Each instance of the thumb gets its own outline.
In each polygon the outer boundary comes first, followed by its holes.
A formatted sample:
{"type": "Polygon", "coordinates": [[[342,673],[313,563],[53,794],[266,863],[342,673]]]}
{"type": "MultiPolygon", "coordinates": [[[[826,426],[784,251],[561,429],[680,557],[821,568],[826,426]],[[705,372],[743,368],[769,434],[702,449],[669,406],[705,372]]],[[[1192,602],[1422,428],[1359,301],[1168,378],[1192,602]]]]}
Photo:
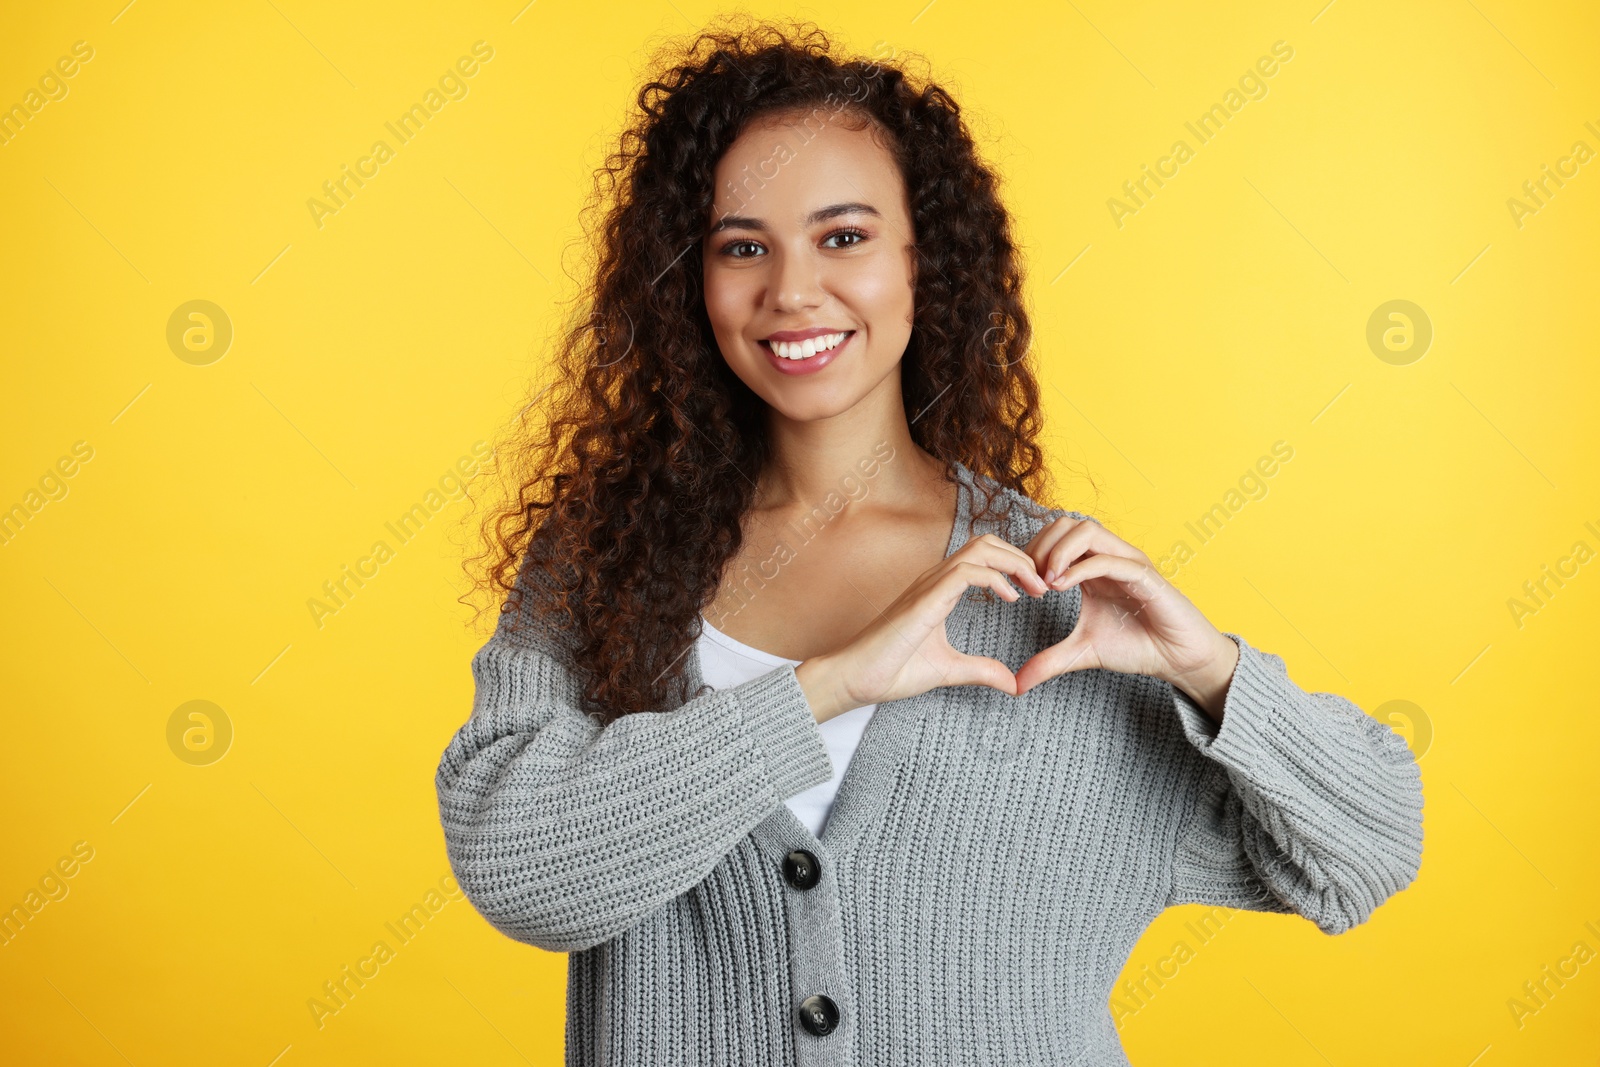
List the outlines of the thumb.
{"type": "Polygon", "coordinates": [[[1019,692],[1016,675],[1003,663],[993,658],[973,656],[958,652],[950,669],[941,685],[983,685],[1014,696],[1019,692]]]}
{"type": "Polygon", "coordinates": [[[1090,669],[1099,666],[1099,660],[1090,641],[1079,629],[1062,641],[1041,651],[1028,660],[1015,674],[1019,696],[1040,684],[1062,674],[1077,670],[1090,669]]]}

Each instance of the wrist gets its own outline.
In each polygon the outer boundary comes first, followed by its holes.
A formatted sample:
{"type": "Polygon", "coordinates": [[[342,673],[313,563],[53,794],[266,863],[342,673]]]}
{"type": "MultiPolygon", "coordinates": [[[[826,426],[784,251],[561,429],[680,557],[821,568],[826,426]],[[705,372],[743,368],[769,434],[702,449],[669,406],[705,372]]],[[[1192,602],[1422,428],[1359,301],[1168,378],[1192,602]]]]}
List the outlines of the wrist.
{"type": "Polygon", "coordinates": [[[794,668],[797,680],[805,695],[814,717],[820,724],[856,706],[850,699],[841,681],[836,663],[826,654],[804,660],[794,668]]]}
{"type": "Polygon", "coordinates": [[[1218,653],[1202,667],[1172,679],[1170,683],[1180,689],[1215,722],[1221,725],[1228,691],[1239,660],[1239,649],[1233,639],[1218,631],[1218,653]]]}

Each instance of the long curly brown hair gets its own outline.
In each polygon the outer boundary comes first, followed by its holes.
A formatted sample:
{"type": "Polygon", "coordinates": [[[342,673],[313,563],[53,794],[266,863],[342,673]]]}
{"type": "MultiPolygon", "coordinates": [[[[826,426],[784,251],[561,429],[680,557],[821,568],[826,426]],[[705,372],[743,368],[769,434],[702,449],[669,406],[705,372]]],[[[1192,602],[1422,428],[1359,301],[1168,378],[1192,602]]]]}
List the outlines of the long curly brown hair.
{"type": "MultiPolygon", "coordinates": [[[[517,620],[531,599],[563,635],[564,657],[581,670],[583,709],[602,723],[687,700],[684,660],[698,632],[696,615],[714,599],[725,569],[742,545],[742,522],[768,454],[761,400],[730,370],[719,352],[703,302],[701,242],[710,224],[714,167],[756,117],[821,108],[873,123],[887,136],[905,182],[918,255],[911,336],[902,361],[902,389],[913,441],[955,475],[952,461],[1036,501],[1046,482],[1037,387],[1028,353],[1032,333],[1023,300],[1023,273],[994,173],[981,161],[955,99],[939,85],[908,73],[905,62],[840,56],[823,31],[806,22],[785,27],[735,18],[669,49],[637,96],[637,112],[599,171],[584,218],[593,254],[573,316],[556,345],[553,378],[510,428],[496,456],[510,484],[505,503],[485,517],[479,583],[517,620]],[[543,430],[527,429],[528,413],[536,408],[543,430]]],[[[980,515],[1005,496],[995,492],[980,515]]]]}

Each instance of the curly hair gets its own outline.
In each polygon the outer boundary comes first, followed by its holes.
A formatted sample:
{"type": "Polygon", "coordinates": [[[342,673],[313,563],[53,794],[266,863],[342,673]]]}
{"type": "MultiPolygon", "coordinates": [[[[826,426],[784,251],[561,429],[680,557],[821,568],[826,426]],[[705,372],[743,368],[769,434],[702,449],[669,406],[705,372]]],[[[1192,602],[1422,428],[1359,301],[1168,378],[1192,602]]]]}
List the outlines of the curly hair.
{"type": "MultiPolygon", "coordinates": [[[[918,257],[911,336],[902,361],[902,390],[913,440],[954,476],[953,460],[1023,496],[1038,499],[1047,477],[1038,437],[1042,422],[1029,352],[1031,331],[1022,296],[1023,274],[995,176],[981,160],[954,98],[940,86],[887,62],[840,56],[823,31],[803,22],[789,28],[734,19],[671,48],[637,96],[637,112],[596,176],[585,218],[593,258],[572,317],[556,345],[554,380],[530,403],[543,417],[544,431],[531,434],[519,419],[497,454],[514,488],[483,523],[482,587],[503,600],[500,611],[522,619],[524,593],[540,588],[537,609],[554,619],[572,663],[581,669],[583,710],[603,723],[687,699],[684,659],[698,633],[696,615],[714,600],[723,572],[742,544],[742,522],[767,455],[762,402],[728,367],[714,338],[703,300],[701,242],[710,224],[714,168],[754,119],[822,108],[876,125],[895,157],[905,183],[918,257]]],[[[988,493],[980,517],[1008,494],[988,493]]]]}

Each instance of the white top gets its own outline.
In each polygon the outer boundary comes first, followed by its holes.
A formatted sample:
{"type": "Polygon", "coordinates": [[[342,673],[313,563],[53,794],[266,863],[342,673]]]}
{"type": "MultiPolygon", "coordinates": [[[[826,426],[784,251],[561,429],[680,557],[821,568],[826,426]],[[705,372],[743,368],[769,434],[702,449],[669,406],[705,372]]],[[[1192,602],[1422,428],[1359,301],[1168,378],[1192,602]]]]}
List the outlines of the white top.
{"type": "MultiPolygon", "coordinates": [[[[816,836],[820,836],[840,784],[876,705],[866,705],[843,713],[818,724],[834,770],[831,780],[814,786],[786,799],[785,803],[797,818],[816,836]]],[[[800,661],[779,657],[741,643],[718,630],[702,617],[703,626],[697,644],[704,682],[716,689],[727,688],[755,678],[785,664],[797,665],[800,661]]]]}

